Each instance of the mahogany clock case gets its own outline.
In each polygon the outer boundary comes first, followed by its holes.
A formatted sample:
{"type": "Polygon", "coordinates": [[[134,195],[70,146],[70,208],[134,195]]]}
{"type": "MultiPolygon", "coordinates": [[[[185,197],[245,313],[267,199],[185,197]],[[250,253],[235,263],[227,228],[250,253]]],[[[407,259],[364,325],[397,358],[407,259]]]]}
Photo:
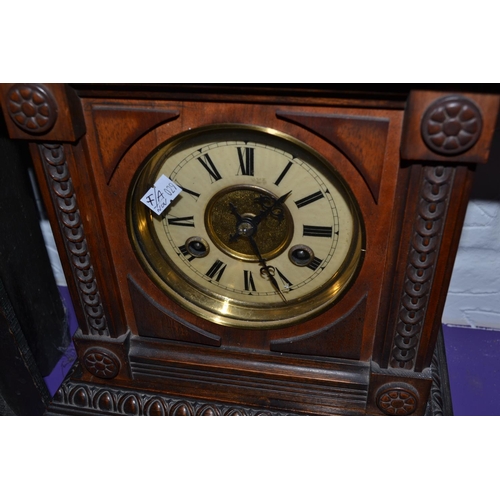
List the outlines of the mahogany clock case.
{"type": "MultiPolygon", "coordinates": [[[[57,394],[54,403],[60,413],[163,414],[327,414],[422,415],[426,409],[431,383],[430,367],[475,163],[486,161],[498,110],[498,95],[475,91],[450,92],[417,89],[390,96],[378,93],[339,93],[336,89],[242,88],[175,86],[143,87],[84,86],[55,84],[1,84],[1,103],[12,138],[28,141],[81,327],[75,338],[80,367],[57,394]],[[279,327],[247,329],[244,323],[221,324],[189,308],[159,286],[139,257],[130,233],[131,190],[138,172],[148,157],[162,145],[190,131],[224,125],[264,128],[289,137],[323,159],[348,187],[359,215],[363,255],[352,279],[339,296],[315,315],[279,327]]],[[[200,173],[199,192],[211,180],[200,173]]]]}

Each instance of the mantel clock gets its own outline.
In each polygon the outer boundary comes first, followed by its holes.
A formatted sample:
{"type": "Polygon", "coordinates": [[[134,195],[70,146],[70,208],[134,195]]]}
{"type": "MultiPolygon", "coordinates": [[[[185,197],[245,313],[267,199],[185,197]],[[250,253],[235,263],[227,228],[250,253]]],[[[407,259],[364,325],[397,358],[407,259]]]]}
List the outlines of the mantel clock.
{"type": "Polygon", "coordinates": [[[296,414],[327,415],[423,415],[428,402],[432,378],[430,368],[475,164],[486,162],[497,116],[499,97],[471,87],[445,93],[442,89],[403,89],[396,93],[329,88],[284,88],[205,86],[138,86],[31,84],[2,84],[0,97],[11,138],[28,141],[81,327],[74,338],[79,364],[56,395],[51,412],[67,414],[221,415],[296,414]]]}

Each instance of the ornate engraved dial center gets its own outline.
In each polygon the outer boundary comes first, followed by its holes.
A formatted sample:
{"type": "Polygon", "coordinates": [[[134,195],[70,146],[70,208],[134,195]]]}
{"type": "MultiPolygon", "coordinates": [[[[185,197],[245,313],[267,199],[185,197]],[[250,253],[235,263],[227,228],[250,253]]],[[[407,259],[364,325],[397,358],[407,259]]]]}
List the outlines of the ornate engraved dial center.
{"type": "Polygon", "coordinates": [[[259,220],[259,214],[265,212],[276,198],[272,193],[260,187],[239,185],[223,190],[215,195],[209,203],[206,214],[206,226],[210,237],[216,246],[231,257],[257,263],[258,259],[248,237],[253,236],[265,260],[271,259],[281,254],[287,247],[293,235],[293,220],[286,205],[282,205],[259,220]],[[241,214],[241,220],[234,214],[241,214]]]}

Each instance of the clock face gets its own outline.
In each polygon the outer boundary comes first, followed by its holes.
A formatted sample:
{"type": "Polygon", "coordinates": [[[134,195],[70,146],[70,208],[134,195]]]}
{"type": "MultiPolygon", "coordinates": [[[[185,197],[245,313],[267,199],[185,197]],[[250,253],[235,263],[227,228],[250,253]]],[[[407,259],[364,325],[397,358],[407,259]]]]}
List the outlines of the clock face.
{"type": "MultiPolygon", "coordinates": [[[[230,125],[200,129],[181,135],[157,148],[139,169],[130,191],[128,205],[129,231],[136,254],[151,278],[168,296],[193,313],[218,324],[247,328],[278,328],[302,321],[320,313],[335,301],[351,282],[361,261],[363,239],[359,214],[350,192],[333,167],[306,146],[288,136],[268,129],[230,125]],[[160,179],[176,185],[183,190],[159,216],[141,200],[148,191],[162,198],[166,193],[149,189],[160,179]]],[[[159,200],[149,197],[150,204],[159,200]]]]}

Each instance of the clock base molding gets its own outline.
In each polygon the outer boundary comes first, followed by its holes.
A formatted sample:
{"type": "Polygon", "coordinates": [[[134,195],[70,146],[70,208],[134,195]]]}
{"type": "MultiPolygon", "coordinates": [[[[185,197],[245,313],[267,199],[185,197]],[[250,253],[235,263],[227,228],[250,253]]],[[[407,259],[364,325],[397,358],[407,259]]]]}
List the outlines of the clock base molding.
{"type": "MultiPolygon", "coordinates": [[[[273,408],[255,407],[228,403],[228,402],[189,398],[138,388],[121,387],[116,384],[110,386],[103,383],[85,382],[76,378],[80,368],[77,364],[70,376],[66,379],[57,392],[46,413],[47,416],[65,415],[98,416],[240,416],[335,415],[341,412],[327,412],[279,411],[273,408]]],[[[448,406],[449,396],[443,392],[440,383],[433,380],[431,392],[433,396],[426,402],[423,413],[427,416],[439,416],[446,415],[443,407],[448,406]]],[[[411,408],[408,404],[406,408],[402,407],[401,415],[408,414],[407,408],[411,408]]],[[[365,412],[355,413],[351,411],[351,415],[369,414],[365,412]]],[[[402,393],[398,393],[396,397],[400,397],[402,393]]],[[[412,414],[417,415],[417,411],[412,414]]]]}
{"type": "Polygon", "coordinates": [[[303,414],[348,414],[357,415],[365,412],[370,376],[370,364],[356,361],[306,356],[299,357],[280,353],[254,352],[250,358],[244,350],[206,346],[126,335],[116,339],[83,335],[80,331],[74,337],[78,360],[82,360],[81,369],[70,378],[74,382],[106,384],[126,390],[142,390],[175,397],[189,398],[253,408],[257,410],[303,414]]]}
{"type": "Polygon", "coordinates": [[[452,414],[444,345],[440,334],[430,369],[409,378],[403,371],[381,369],[375,364],[318,359],[310,357],[302,360],[300,369],[291,365],[288,374],[281,355],[279,368],[273,361],[274,356],[264,355],[250,363],[241,355],[239,367],[234,365],[235,353],[218,354],[217,370],[210,368],[203,369],[203,359],[210,354],[211,349],[201,345],[194,356],[192,347],[187,351],[179,344],[170,343],[169,355],[160,359],[153,355],[156,341],[138,342],[126,335],[120,339],[103,339],[101,347],[95,348],[95,339],[87,345],[85,336],[78,333],[75,340],[83,365],[78,363],[56,393],[46,415],[89,415],[200,416],[367,415],[422,415],[435,416],[452,414]],[[129,360],[126,374],[120,368],[124,362],[119,360],[120,352],[128,351],[129,360]],[[106,382],[106,377],[114,377],[112,384],[106,382]]]}

